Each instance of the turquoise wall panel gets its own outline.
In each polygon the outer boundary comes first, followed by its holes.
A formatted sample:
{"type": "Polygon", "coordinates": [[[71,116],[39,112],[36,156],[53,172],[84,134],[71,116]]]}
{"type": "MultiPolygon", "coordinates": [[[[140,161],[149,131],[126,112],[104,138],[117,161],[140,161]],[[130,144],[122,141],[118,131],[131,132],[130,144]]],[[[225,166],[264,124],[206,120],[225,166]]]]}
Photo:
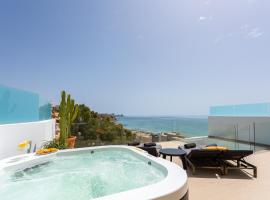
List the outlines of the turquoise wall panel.
{"type": "Polygon", "coordinates": [[[259,103],[257,104],[249,104],[235,105],[217,106],[210,107],[209,115],[212,116],[270,116],[270,103],[259,103]]]}
{"type": "Polygon", "coordinates": [[[0,85],[0,124],[16,123],[25,122],[30,122],[49,119],[51,118],[51,106],[49,102],[42,98],[37,94],[32,92],[21,90],[0,85]]]}

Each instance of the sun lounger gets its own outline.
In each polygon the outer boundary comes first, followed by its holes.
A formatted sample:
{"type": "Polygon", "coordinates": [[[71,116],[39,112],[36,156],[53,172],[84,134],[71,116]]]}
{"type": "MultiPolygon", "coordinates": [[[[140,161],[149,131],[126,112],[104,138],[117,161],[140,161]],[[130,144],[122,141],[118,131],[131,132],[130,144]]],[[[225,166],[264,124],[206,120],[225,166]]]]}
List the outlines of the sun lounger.
{"type": "Polygon", "coordinates": [[[240,170],[244,169],[244,170],[248,169],[253,170],[253,176],[257,178],[257,167],[247,162],[244,158],[254,153],[253,152],[252,150],[213,150],[198,148],[194,148],[192,149],[182,149],[187,152],[186,161],[188,167],[191,168],[193,174],[197,168],[205,168],[209,169],[211,168],[215,169],[219,169],[221,170],[221,174],[228,174],[228,170],[236,169],[240,170]]]}
{"type": "Polygon", "coordinates": [[[245,169],[243,170],[249,169],[253,170],[253,175],[256,179],[257,175],[257,167],[251,164],[244,160],[244,158],[254,153],[253,152],[252,150],[226,150],[228,151],[223,151],[219,159],[223,162],[224,166],[225,174],[229,173],[228,172],[228,170],[236,169],[240,170],[245,169]]]}
{"type": "Polygon", "coordinates": [[[202,168],[207,169],[218,169],[222,172],[220,173],[223,174],[225,173],[223,162],[222,162],[218,159],[220,155],[222,152],[218,150],[214,150],[196,149],[192,149],[188,151],[187,150],[186,161],[187,167],[191,169],[193,174],[195,173],[196,169],[202,168]]]}

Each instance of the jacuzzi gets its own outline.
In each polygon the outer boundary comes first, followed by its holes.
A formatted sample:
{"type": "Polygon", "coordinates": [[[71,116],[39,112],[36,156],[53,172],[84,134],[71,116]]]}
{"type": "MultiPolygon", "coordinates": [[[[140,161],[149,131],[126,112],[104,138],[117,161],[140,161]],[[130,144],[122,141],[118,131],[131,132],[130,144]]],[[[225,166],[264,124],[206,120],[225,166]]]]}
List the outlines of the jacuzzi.
{"type": "Polygon", "coordinates": [[[188,199],[188,188],[186,172],[182,168],[175,164],[161,158],[154,157],[141,150],[134,147],[122,146],[103,146],[99,147],[80,148],[60,151],[51,154],[40,156],[33,154],[29,154],[8,158],[0,161],[0,192],[1,200],[8,200],[17,199],[24,200],[32,199],[47,200],[51,199],[64,200],[88,200],[92,199],[99,200],[127,200],[135,199],[142,200],[147,199],[170,200],[188,199]]]}

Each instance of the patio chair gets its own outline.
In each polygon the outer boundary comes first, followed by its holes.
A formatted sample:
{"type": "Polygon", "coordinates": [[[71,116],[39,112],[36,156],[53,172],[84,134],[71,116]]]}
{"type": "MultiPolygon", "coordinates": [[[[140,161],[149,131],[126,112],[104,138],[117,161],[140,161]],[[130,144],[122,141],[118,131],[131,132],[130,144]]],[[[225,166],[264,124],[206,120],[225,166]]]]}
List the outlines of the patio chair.
{"type": "Polygon", "coordinates": [[[149,152],[147,153],[156,157],[159,157],[159,151],[162,147],[161,145],[152,143],[150,144],[151,143],[147,143],[137,146],[139,148],[147,152],[149,152]]]}
{"type": "Polygon", "coordinates": [[[126,145],[131,146],[136,146],[140,145],[140,142],[138,141],[132,141],[134,142],[130,142],[126,145]]]}
{"type": "Polygon", "coordinates": [[[244,158],[254,153],[253,152],[252,150],[226,150],[228,151],[223,151],[219,158],[223,163],[224,165],[225,174],[228,174],[228,170],[235,169],[240,170],[244,169],[249,169],[253,170],[253,175],[256,179],[257,175],[257,167],[251,164],[244,160],[244,158]]]}
{"type": "Polygon", "coordinates": [[[220,170],[222,175],[225,174],[224,164],[218,159],[222,152],[223,151],[218,150],[214,150],[198,149],[191,149],[187,150],[183,149],[187,152],[186,158],[185,156],[187,167],[190,168],[192,170],[192,174],[195,174],[196,169],[202,168],[205,169],[218,169],[220,170]]]}

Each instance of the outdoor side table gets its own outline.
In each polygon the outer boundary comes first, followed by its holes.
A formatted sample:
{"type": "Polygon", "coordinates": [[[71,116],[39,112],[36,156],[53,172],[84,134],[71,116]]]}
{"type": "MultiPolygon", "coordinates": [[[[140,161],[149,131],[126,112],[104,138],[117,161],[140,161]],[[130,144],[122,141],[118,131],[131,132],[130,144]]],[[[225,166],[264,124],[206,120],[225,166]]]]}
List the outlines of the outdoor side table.
{"type": "Polygon", "coordinates": [[[181,149],[171,148],[163,148],[165,149],[161,149],[159,153],[161,154],[164,159],[166,159],[166,156],[170,156],[170,160],[172,163],[172,157],[175,156],[180,157],[181,160],[183,165],[183,168],[186,169],[186,158],[185,160],[186,153],[185,151],[181,149]]]}

